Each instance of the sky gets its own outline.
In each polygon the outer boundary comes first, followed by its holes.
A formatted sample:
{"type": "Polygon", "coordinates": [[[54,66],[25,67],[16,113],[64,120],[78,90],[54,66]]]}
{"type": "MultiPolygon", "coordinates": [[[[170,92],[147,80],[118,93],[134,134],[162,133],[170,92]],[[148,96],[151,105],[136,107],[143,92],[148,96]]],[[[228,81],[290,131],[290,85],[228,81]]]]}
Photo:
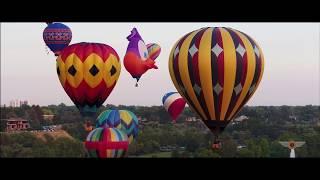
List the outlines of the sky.
{"type": "MultiPolygon", "coordinates": [[[[168,58],[172,47],[179,38],[191,31],[204,27],[230,27],[243,32],[254,38],[263,50],[265,58],[265,66],[263,78],[256,92],[247,104],[251,106],[308,105],[320,105],[320,99],[320,23],[315,23],[198,23],[131,23],[64,23],[72,29],[73,36],[70,44],[81,42],[96,42],[108,44],[116,50],[122,62],[128,43],[126,39],[133,27],[137,28],[145,43],[158,43],[161,47],[161,54],[156,60],[158,70],[150,70],[140,79],[138,88],[134,87],[135,81],[125,69],[122,63],[121,73],[117,84],[104,104],[140,105],[145,106],[162,105],[162,98],[165,93],[176,90],[170,78],[168,66],[168,58]]],[[[5,104],[9,105],[10,101],[15,99],[28,100],[30,104],[48,105],[64,103],[68,105],[74,105],[63,89],[56,73],[56,67],[55,56],[51,52],[47,54],[42,35],[46,23],[1,23],[1,105],[5,104]]]]}

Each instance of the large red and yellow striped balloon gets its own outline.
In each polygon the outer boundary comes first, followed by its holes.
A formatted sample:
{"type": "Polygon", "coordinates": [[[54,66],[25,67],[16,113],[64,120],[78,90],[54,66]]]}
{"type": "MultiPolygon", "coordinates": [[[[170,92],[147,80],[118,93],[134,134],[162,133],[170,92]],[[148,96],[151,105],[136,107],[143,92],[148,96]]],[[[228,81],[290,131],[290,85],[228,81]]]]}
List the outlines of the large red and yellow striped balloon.
{"type": "Polygon", "coordinates": [[[207,27],[191,32],[181,38],[172,48],[169,60],[169,69],[172,80],[177,90],[184,98],[192,109],[198,114],[209,129],[217,136],[237,114],[255,92],[262,78],[264,66],[264,58],[261,49],[255,41],[247,35],[234,29],[221,27],[207,27]]]}
{"type": "Polygon", "coordinates": [[[93,116],[97,110],[104,102],[110,94],[115,86],[119,77],[121,69],[121,65],[119,60],[119,56],[113,48],[105,44],[95,43],[77,43],[69,46],[65,48],[57,59],[57,72],[60,81],[65,91],[84,116],[93,116]]]}

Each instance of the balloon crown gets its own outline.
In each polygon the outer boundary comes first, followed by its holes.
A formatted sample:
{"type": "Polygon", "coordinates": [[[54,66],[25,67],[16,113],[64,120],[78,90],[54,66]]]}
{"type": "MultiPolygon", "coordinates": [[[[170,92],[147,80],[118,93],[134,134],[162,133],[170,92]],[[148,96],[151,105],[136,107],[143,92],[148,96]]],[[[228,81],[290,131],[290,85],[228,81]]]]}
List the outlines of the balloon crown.
{"type": "Polygon", "coordinates": [[[131,31],[131,34],[126,38],[130,41],[133,39],[142,39],[137,29],[135,28],[134,27],[131,31]]]}

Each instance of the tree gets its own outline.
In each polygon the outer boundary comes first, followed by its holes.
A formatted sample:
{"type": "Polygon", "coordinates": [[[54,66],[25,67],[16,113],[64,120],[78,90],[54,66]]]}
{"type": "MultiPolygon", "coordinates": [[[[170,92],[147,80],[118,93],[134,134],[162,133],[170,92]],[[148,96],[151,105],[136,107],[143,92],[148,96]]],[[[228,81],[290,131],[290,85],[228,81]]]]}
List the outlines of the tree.
{"type": "Polygon", "coordinates": [[[222,146],[219,154],[223,157],[234,157],[236,156],[237,148],[237,143],[231,138],[233,137],[228,136],[224,136],[226,137],[222,138],[222,146]]]}
{"type": "Polygon", "coordinates": [[[247,148],[244,148],[240,149],[237,153],[237,157],[250,158],[255,157],[255,156],[254,152],[253,152],[247,148]]]}
{"type": "Polygon", "coordinates": [[[268,140],[266,138],[262,138],[261,140],[260,138],[259,145],[261,148],[261,153],[260,157],[269,157],[270,155],[270,149],[268,140]]]}
{"type": "Polygon", "coordinates": [[[195,154],[194,152],[194,157],[203,158],[216,158],[221,157],[218,153],[213,151],[212,149],[204,148],[200,148],[200,150],[199,148],[195,154]]]}

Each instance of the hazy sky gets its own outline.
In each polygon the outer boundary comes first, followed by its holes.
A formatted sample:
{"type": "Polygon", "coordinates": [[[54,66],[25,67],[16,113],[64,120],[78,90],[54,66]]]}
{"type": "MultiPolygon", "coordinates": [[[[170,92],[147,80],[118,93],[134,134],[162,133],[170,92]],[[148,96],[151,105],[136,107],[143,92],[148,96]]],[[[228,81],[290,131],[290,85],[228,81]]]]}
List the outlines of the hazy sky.
{"type": "MultiPolygon", "coordinates": [[[[105,43],[111,46],[116,50],[122,61],[128,44],[127,37],[133,27],[136,27],[146,43],[158,43],[162,49],[161,54],[156,60],[159,70],[149,70],[140,80],[138,88],[134,87],[135,81],[125,69],[122,62],[120,78],[113,91],[104,104],[145,105],[161,105],[162,96],[168,91],[176,91],[170,77],[168,67],[168,58],[171,48],[177,40],[188,32],[204,27],[213,27],[218,26],[231,27],[246,33],[256,40],[263,50],[265,58],[265,71],[259,88],[247,105],[305,105],[310,104],[319,105],[320,83],[319,75],[320,57],[320,25],[316,23],[64,23],[71,28],[73,35],[71,44],[81,42],[96,42],[105,43]]],[[[44,105],[64,103],[69,105],[73,104],[60,84],[56,71],[55,56],[51,53],[47,55],[42,37],[42,33],[47,24],[43,23],[1,23],[1,104],[9,104],[10,100],[16,99],[29,100],[31,104],[37,104],[44,105]]]]}

